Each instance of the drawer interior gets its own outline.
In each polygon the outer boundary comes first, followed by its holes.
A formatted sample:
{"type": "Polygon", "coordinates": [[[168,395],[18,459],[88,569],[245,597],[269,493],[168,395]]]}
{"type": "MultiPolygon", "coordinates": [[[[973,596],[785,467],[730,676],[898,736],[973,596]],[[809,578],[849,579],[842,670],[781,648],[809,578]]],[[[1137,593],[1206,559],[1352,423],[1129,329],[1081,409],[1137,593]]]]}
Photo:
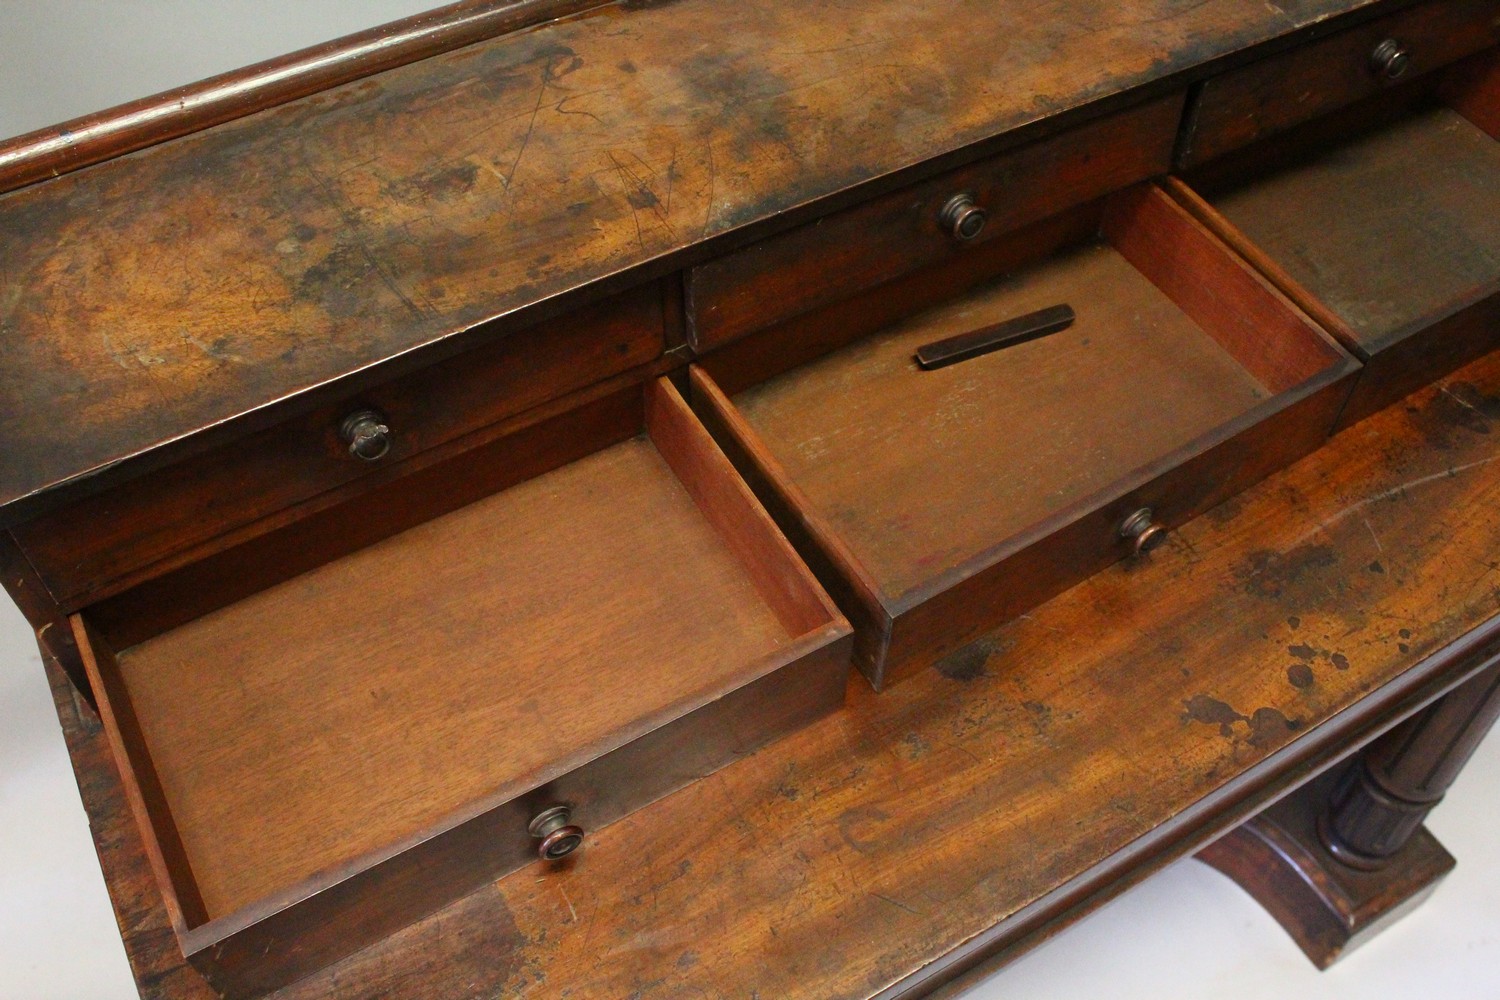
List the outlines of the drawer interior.
{"type": "Polygon", "coordinates": [[[1250,410],[1274,394],[1105,240],[1063,250],[940,309],[935,309],[786,374],[745,390],[733,399],[746,421],[809,501],[838,531],[884,593],[895,599],[927,583],[936,568],[963,562],[988,547],[1250,410]],[[1060,333],[933,371],[920,371],[913,358],[920,345],[1060,303],[1074,304],[1078,320],[1060,333]]]}
{"type": "Polygon", "coordinates": [[[1301,287],[1333,313],[1352,347],[1367,357],[1500,289],[1500,142],[1450,106],[1429,106],[1329,147],[1322,146],[1272,172],[1202,192],[1214,208],[1301,287]]]}
{"type": "MultiPolygon", "coordinates": [[[[986,286],[768,379],[724,394],[710,373],[698,372],[696,402],[742,456],[753,456],[757,475],[828,550],[890,619],[1119,496],[1353,367],[1348,357],[1155,187],[1146,186],[1118,196],[1103,209],[1101,235],[1055,248],[986,286]],[[925,344],[1063,303],[1073,306],[1077,320],[1063,331],[934,370],[920,369],[913,355],[925,344]]],[[[1121,554],[1115,537],[1100,540],[1110,562],[1121,554]]]]}
{"type": "Polygon", "coordinates": [[[83,616],[78,621],[125,755],[146,793],[147,822],[170,857],[168,873],[188,927],[285,902],[525,793],[780,667],[810,644],[834,643],[848,628],[668,382],[647,387],[642,433],[119,650],[83,616]]]}

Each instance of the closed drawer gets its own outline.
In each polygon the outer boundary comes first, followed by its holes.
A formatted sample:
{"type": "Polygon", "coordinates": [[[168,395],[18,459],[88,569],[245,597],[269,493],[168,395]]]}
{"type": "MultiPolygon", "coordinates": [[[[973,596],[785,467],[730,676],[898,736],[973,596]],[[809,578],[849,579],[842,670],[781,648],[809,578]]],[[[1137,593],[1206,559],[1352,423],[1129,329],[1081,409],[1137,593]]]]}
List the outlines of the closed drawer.
{"type": "Polygon", "coordinates": [[[1104,208],[1101,237],[1033,249],[1033,260],[995,283],[729,396],[719,386],[736,382],[736,372],[694,368],[694,404],[814,566],[856,627],[856,662],[877,687],[930,663],[962,676],[965,644],[1086,576],[1165,537],[1162,530],[1194,516],[1322,443],[1344,399],[1356,364],[1328,337],[1155,186],[1143,186],[1116,196],[1104,208]],[[1072,305],[1077,322],[1061,332],[933,370],[921,370],[912,357],[919,346],[1058,304],[1072,305]]]}
{"type": "Polygon", "coordinates": [[[1448,103],[1422,105],[1334,143],[1319,142],[1261,170],[1254,160],[1227,182],[1207,177],[1173,187],[1185,204],[1337,336],[1366,366],[1342,422],[1352,423],[1500,344],[1500,53],[1490,52],[1454,69],[1440,88],[1448,103]]]}
{"type": "Polygon", "coordinates": [[[507,336],[488,345],[86,499],[13,529],[16,539],[62,605],[76,607],[134,583],[163,559],[354,480],[385,471],[422,452],[566,393],[656,360],[665,349],[661,287],[652,284],[507,336]],[[354,456],[342,431],[343,421],[368,410],[388,429],[388,448],[373,461],[354,456]]]}
{"type": "MultiPolygon", "coordinates": [[[[841,705],[848,673],[850,630],[673,388],[663,380],[627,408],[615,444],[183,624],[135,621],[118,628],[86,611],[74,616],[103,717],[185,953],[219,991],[236,998],[275,989],[548,852],[562,857],[602,825],[841,705]]],[[[587,898],[587,867],[551,869],[576,899],[587,898]]]]}
{"type": "Polygon", "coordinates": [[[1184,97],[1173,95],[1081,126],[825,218],[694,268],[688,276],[689,332],[695,350],[706,352],[755,330],[847,298],[890,279],[961,256],[1008,231],[1168,170],[1184,97]],[[972,205],[956,218],[954,206],[972,205]]]}
{"type": "Polygon", "coordinates": [[[1190,108],[1178,166],[1196,166],[1239,147],[1416,78],[1500,41],[1500,6],[1492,0],[1449,0],[1421,5],[1377,19],[1206,81],[1190,108]]]}

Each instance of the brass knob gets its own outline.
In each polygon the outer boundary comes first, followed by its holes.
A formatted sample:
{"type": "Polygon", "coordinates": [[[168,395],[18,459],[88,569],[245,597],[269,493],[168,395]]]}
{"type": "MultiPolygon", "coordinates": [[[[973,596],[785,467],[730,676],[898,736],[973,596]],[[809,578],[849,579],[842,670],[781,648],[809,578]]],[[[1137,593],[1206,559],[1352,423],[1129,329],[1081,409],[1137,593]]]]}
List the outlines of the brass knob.
{"type": "Polygon", "coordinates": [[[1119,530],[1120,536],[1132,544],[1132,554],[1138,556],[1148,552],[1157,547],[1167,539],[1167,529],[1153,521],[1153,511],[1149,508],[1141,508],[1125,519],[1119,530]]]}
{"type": "Polygon", "coordinates": [[[973,241],[982,233],[986,225],[988,216],[986,211],[976,203],[972,195],[964,193],[955,195],[946,202],[939,214],[939,223],[943,230],[960,242],[973,241]]]}
{"type": "Polygon", "coordinates": [[[528,826],[528,832],[539,841],[538,856],[545,861],[554,861],[568,856],[581,846],[584,835],[583,829],[575,825],[570,825],[571,809],[567,806],[560,805],[547,808],[535,816],[528,826]]]}
{"type": "Polygon", "coordinates": [[[355,411],[345,418],[340,427],[340,436],[348,446],[349,453],[359,459],[373,462],[385,456],[390,449],[390,430],[382,415],[372,409],[355,411]]]}
{"type": "Polygon", "coordinates": [[[1404,76],[1410,66],[1410,54],[1397,40],[1389,38],[1380,42],[1372,51],[1369,62],[1371,70],[1376,76],[1388,81],[1394,81],[1404,76]]]}

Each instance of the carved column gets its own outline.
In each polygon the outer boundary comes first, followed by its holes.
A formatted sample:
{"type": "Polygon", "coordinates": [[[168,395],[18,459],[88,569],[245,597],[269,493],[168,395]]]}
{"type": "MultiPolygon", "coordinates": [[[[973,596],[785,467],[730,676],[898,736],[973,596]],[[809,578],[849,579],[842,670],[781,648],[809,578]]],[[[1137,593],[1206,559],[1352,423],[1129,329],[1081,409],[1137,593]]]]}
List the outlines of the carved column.
{"type": "Polygon", "coordinates": [[[1346,773],[1321,820],[1320,833],[1326,848],[1344,863],[1367,870],[1382,868],[1397,856],[1449,788],[1500,714],[1500,664],[1481,674],[1374,743],[1346,773]]]}
{"type": "Polygon", "coordinates": [[[1423,901],[1455,864],[1453,858],[1422,825],[1500,715],[1500,666],[1498,662],[1371,744],[1348,765],[1310,783],[1198,853],[1198,857],[1235,880],[1285,927],[1313,962],[1323,969],[1423,901]]]}

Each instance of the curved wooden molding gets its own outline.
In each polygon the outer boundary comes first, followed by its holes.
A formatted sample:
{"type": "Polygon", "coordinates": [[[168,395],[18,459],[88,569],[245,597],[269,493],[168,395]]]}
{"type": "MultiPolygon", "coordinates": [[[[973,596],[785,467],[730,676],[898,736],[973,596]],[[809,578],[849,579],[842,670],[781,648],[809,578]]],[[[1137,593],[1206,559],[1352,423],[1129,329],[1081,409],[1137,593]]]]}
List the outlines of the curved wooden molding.
{"type": "Polygon", "coordinates": [[[604,5],[611,0],[461,0],[438,8],[157,94],[0,142],[0,194],[377,73],[500,35],[604,5]]]}

